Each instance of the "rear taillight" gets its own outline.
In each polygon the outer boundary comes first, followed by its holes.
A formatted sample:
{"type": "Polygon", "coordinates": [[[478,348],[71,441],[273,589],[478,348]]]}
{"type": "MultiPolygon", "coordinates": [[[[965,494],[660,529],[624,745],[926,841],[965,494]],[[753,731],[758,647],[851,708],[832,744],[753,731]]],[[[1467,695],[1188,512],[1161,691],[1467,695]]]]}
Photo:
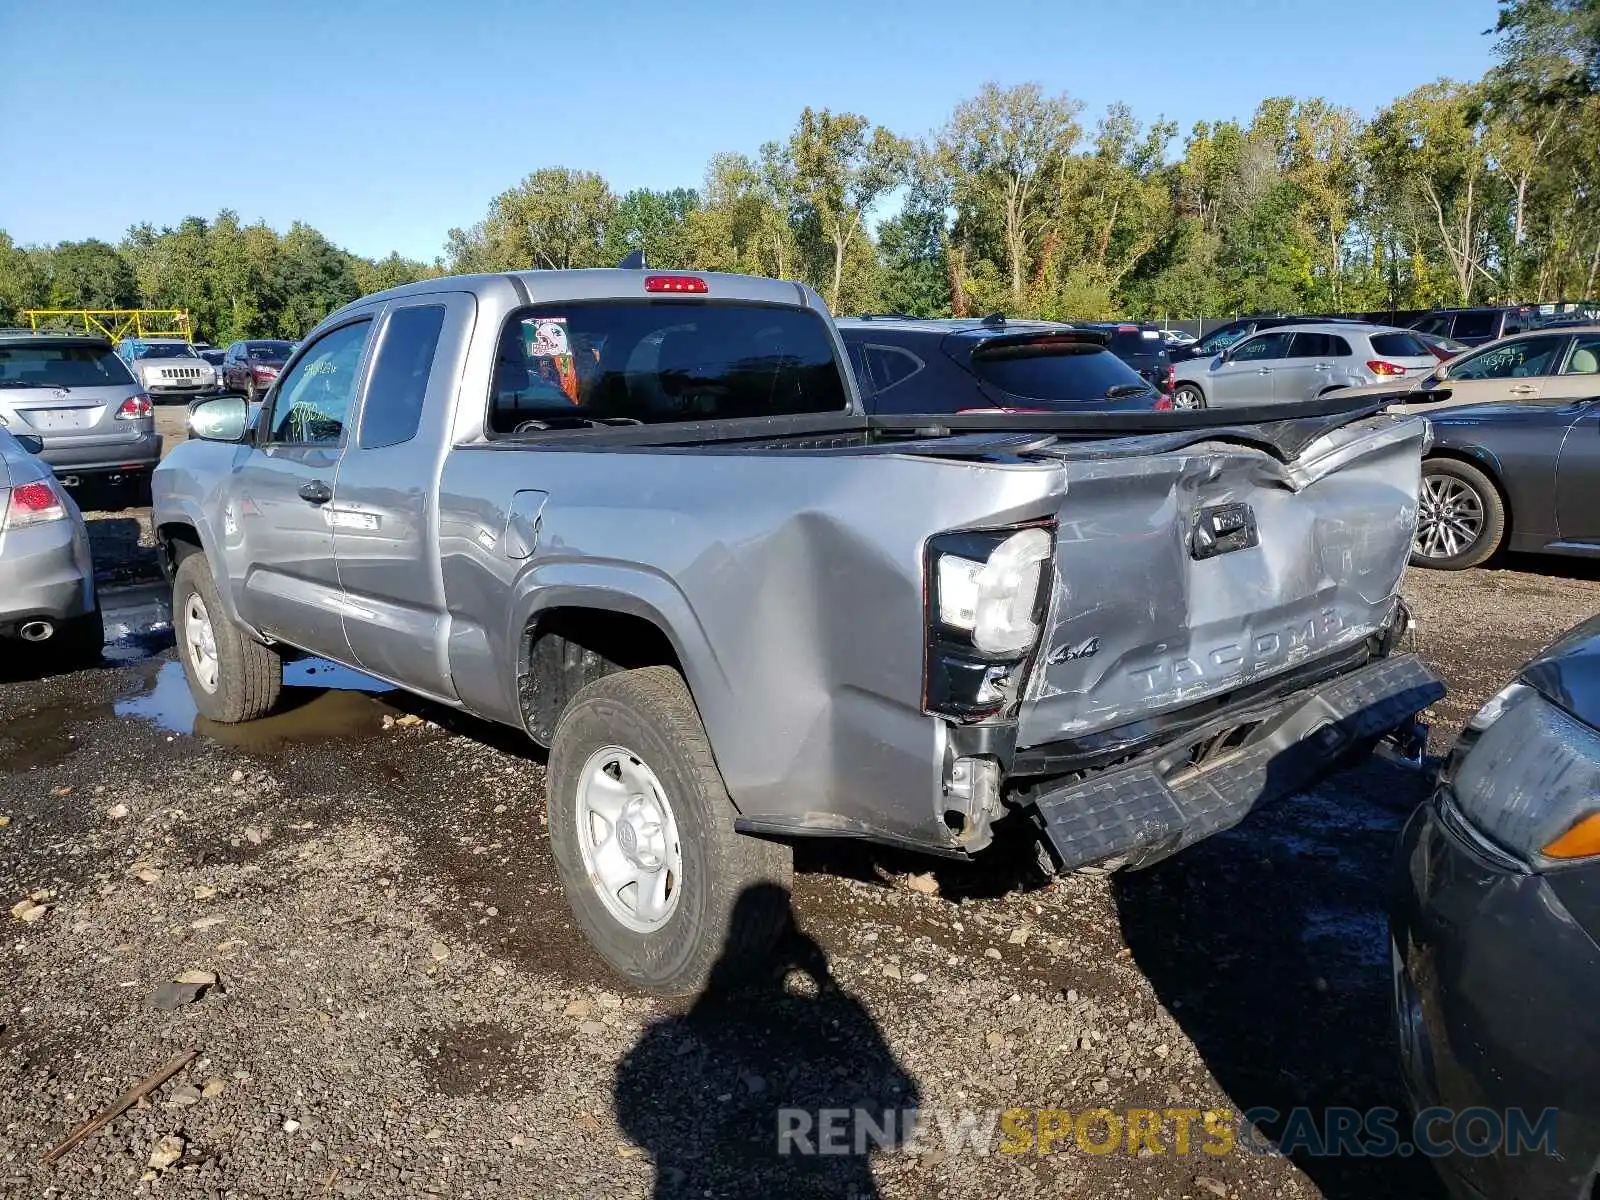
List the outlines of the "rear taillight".
{"type": "Polygon", "coordinates": [[[1366,368],[1374,374],[1381,376],[1402,376],[1406,374],[1406,369],[1396,364],[1381,360],[1369,360],[1366,364],[1366,368]]]}
{"type": "Polygon", "coordinates": [[[257,381],[270,381],[275,379],[278,373],[278,368],[271,366],[267,366],[253,365],[251,369],[254,377],[257,381]]]}
{"type": "Polygon", "coordinates": [[[645,292],[660,293],[706,294],[709,290],[707,283],[698,277],[682,275],[651,275],[644,280],[645,292]]]}
{"type": "Polygon", "coordinates": [[[1172,397],[1163,395],[1157,399],[1153,407],[1155,411],[1172,411],[1174,408],[1172,397]]]}
{"type": "Polygon", "coordinates": [[[1175,366],[1169,364],[1165,369],[1165,391],[1170,392],[1175,388],[1175,366]]]}
{"type": "Polygon", "coordinates": [[[15,487],[11,490],[3,521],[3,529],[16,529],[67,518],[67,511],[63,499],[52,484],[45,482],[34,482],[15,487]]]}
{"type": "Polygon", "coordinates": [[[116,414],[116,419],[128,421],[149,418],[153,411],[152,403],[147,396],[140,394],[125,399],[120,406],[116,414]]]}

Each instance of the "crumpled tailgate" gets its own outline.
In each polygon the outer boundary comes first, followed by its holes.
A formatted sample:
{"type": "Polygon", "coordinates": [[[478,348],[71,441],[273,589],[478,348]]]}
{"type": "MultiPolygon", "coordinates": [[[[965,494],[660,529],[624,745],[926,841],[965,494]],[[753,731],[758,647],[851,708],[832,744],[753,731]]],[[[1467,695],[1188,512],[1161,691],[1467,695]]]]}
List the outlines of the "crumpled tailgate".
{"type": "Polygon", "coordinates": [[[1175,710],[1336,652],[1380,630],[1389,619],[1410,552],[1416,513],[1425,422],[1379,416],[1334,429],[1286,462],[1263,449],[1219,439],[1160,454],[1065,451],[1067,491],[1058,515],[1056,576],[1043,644],[1019,713],[1019,748],[1069,739],[1175,710]]]}

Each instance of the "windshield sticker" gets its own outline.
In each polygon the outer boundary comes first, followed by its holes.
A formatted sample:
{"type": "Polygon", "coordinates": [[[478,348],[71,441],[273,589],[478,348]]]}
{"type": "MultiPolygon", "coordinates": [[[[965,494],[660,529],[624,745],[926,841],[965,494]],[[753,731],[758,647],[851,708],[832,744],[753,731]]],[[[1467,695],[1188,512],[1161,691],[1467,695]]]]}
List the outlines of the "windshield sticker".
{"type": "Polygon", "coordinates": [[[565,318],[538,318],[523,320],[522,327],[524,352],[530,368],[560,389],[574,405],[580,403],[578,381],[565,318]]]}

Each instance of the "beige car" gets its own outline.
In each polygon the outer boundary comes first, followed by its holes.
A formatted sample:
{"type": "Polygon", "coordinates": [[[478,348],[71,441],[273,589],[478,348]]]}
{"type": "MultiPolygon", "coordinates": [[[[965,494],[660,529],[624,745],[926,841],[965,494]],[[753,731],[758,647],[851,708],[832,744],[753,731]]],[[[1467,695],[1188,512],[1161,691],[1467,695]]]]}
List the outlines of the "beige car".
{"type": "Polygon", "coordinates": [[[1340,390],[1339,395],[1375,395],[1387,392],[1413,393],[1416,398],[1394,406],[1390,411],[1423,413],[1473,404],[1541,399],[1552,400],[1600,398],[1600,325],[1584,325],[1517,333],[1461,354],[1418,379],[1340,390]],[[1428,399],[1426,393],[1448,390],[1448,397],[1441,400],[1428,399]]]}

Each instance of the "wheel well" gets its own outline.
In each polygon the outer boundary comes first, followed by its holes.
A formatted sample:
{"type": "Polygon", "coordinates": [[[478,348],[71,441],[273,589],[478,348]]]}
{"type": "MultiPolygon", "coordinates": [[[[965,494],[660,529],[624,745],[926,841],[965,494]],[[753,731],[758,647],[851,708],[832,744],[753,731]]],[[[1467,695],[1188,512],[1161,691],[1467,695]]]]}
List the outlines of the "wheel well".
{"type": "Polygon", "coordinates": [[[203,553],[203,547],[197,532],[192,526],[177,522],[169,522],[157,527],[158,552],[161,558],[161,564],[169,578],[186,558],[195,553],[203,553]]]}
{"type": "Polygon", "coordinates": [[[1457,462],[1474,468],[1482,473],[1490,482],[1499,498],[1505,514],[1505,530],[1508,535],[1513,527],[1513,514],[1511,502],[1507,491],[1492,465],[1465,453],[1449,449],[1431,451],[1422,462],[1425,467],[1428,462],[1444,460],[1457,462]]]}
{"type": "Polygon", "coordinates": [[[671,641],[657,625],[642,617],[598,609],[561,608],[542,613],[524,630],[521,646],[522,661],[519,676],[519,701],[524,724],[533,740],[548,747],[560,717],[571,700],[585,686],[614,672],[650,666],[668,666],[682,673],[681,665],[671,641]]]}

